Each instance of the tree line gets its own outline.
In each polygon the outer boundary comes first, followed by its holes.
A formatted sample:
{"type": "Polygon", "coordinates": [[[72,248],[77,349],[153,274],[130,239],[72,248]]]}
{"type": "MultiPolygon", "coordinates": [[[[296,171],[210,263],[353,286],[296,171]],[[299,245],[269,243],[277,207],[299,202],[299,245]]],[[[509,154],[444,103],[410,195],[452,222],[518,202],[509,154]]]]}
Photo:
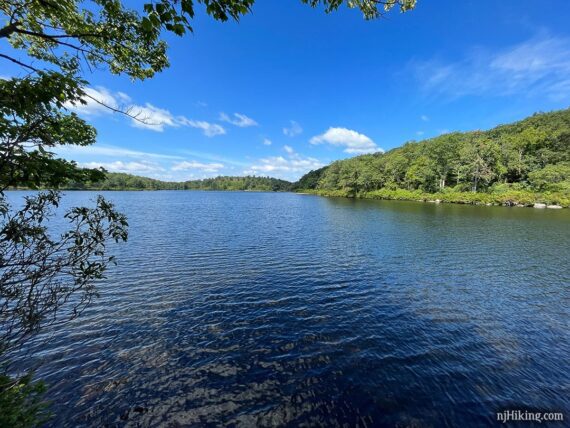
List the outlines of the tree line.
{"type": "Polygon", "coordinates": [[[248,176],[220,176],[213,178],[209,178],[179,182],[173,182],[165,181],[123,173],[106,173],[105,178],[92,181],[77,181],[71,180],[62,186],[63,189],[74,190],[212,190],[235,191],[291,191],[294,184],[288,181],[270,177],[248,176]]]}

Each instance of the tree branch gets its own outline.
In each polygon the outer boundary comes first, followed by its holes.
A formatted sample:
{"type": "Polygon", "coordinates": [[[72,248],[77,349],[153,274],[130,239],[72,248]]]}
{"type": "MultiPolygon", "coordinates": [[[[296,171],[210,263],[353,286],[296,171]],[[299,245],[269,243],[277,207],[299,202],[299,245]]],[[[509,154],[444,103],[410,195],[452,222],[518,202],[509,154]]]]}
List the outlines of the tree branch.
{"type": "Polygon", "coordinates": [[[17,64],[23,67],[33,71],[35,72],[39,72],[39,70],[33,67],[7,55],[3,54],[0,53],[0,58],[4,58],[17,64]]]}
{"type": "Polygon", "coordinates": [[[15,23],[11,23],[0,29],[0,38],[4,38],[9,36],[14,32],[17,30],[18,22],[13,22],[15,23]]]}

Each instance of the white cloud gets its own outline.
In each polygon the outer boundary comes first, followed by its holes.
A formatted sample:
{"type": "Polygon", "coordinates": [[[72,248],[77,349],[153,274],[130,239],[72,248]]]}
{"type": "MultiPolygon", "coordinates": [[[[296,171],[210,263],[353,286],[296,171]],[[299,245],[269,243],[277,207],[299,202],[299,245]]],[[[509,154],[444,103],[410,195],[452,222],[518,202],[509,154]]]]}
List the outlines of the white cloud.
{"type": "Polygon", "coordinates": [[[294,152],[293,148],[290,146],[286,145],[282,148],[289,154],[293,154],[294,152]]]}
{"type": "Polygon", "coordinates": [[[424,135],[424,131],[416,131],[416,135],[419,136],[420,136],[424,135]]]}
{"type": "Polygon", "coordinates": [[[288,127],[283,128],[283,131],[284,135],[291,137],[295,137],[303,132],[303,130],[299,123],[295,121],[291,120],[290,122],[290,126],[288,127]]]}
{"type": "Polygon", "coordinates": [[[195,161],[184,161],[176,163],[172,166],[172,171],[181,171],[194,170],[196,169],[205,172],[217,172],[225,167],[224,164],[218,163],[202,163],[195,161]]]}
{"type": "Polygon", "coordinates": [[[113,94],[106,88],[99,86],[95,88],[87,87],[83,89],[86,95],[83,100],[86,104],[66,102],[64,106],[69,109],[82,114],[90,116],[94,116],[102,114],[107,114],[113,112],[108,107],[115,109],[120,108],[119,103],[113,94]]]}
{"type": "Polygon", "coordinates": [[[145,152],[127,149],[118,147],[95,144],[90,146],[60,146],[55,149],[55,151],[59,156],[76,158],[78,156],[84,156],[91,157],[95,156],[118,157],[126,157],[138,159],[170,159],[174,160],[183,159],[181,156],[145,152]]]}
{"type": "Polygon", "coordinates": [[[420,118],[422,121],[427,122],[429,121],[429,117],[426,115],[421,115],[420,118]]]}
{"type": "Polygon", "coordinates": [[[126,93],[118,91],[116,95],[117,95],[117,99],[118,98],[122,101],[126,103],[131,103],[132,101],[131,97],[126,94],[126,93]]]}
{"type": "Polygon", "coordinates": [[[248,163],[241,161],[237,159],[218,155],[216,154],[198,151],[185,149],[180,152],[186,155],[214,162],[222,163],[236,166],[241,167],[245,167],[249,165],[248,163]]]}
{"type": "Polygon", "coordinates": [[[192,120],[182,117],[179,118],[181,124],[195,128],[201,129],[206,136],[211,137],[218,135],[222,135],[226,134],[226,131],[221,125],[210,123],[206,121],[200,121],[192,120]]]}
{"type": "MultiPolygon", "coordinates": [[[[201,129],[205,135],[209,137],[226,134],[226,130],[220,125],[204,121],[192,120],[182,116],[175,116],[169,110],[157,107],[148,102],[143,105],[134,104],[129,96],[123,92],[114,93],[103,87],[100,86],[96,88],[83,88],[87,95],[84,99],[86,104],[75,103],[77,104],[66,103],[65,107],[78,113],[90,116],[113,113],[112,109],[124,111],[130,116],[131,124],[135,127],[154,131],[161,132],[167,127],[172,127],[189,126],[195,128],[201,129]]],[[[236,114],[237,119],[235,124],[238,126],[252,126],[242,124],[252,120],[242,115],[236,114]]]]}
{"type": "Polygon", "coordinates": [[[266,138],[263,139],[263,144],[267,146],[269,146],[273,143],[272,142],[270,139],[266,138]]]}
{"type": "Polygon", "coordinates": [[[159,165],[148,162],[126,162],[122,161],[104,162],[98,162],[94,161],[92,162],[80,163],[79,166],[86,168],[97,168],[102,167],[111,172],[121,172],[139,175],[163,171],[165,170],[159,165]]]}
{"type": "Polygon", "coordinates": [[[129,114],[135,117],[131,119],[133,126],[140,128],[148,129],[159,132],[163,131],[165,126],[178,127],[180,124],[168,110],[158,108],[146,102],[145,106],[131,106],[129,114]]]}
{"type": "Polygon", "coordinates": [[[263,175],[269,175],[290,180],[295,180],[305,173],[315,169],[322,168],[325,164],[316,158],[303,156],[297,153],[289,146],[286,146],[287,156],[278,156],[268,157],[260,159],[255,163],[251,165],[244,172],[244,174],[263,175]]]}
{"type": "Polygon", "coordinates": [[[220,115],[219,120],[232,124],[239,127],[245,127],[258,126],[257,122],[251,118],[243,114],[239,113],[234,113],[232,118],[227,115],[227,114],[222,112],[220,115]]]}
{"type": "Polygon", "coordinates": [[[412,66],[419,84],[426,93],[451,97],[490,95],[503,96],[514,95],[539,96],[561,101],[570,99],[570,38],[558,38],[545,34],[541,34],[526,41],[509,47],[499,52],[491,52],[480,49],[473,51],[462,59],[454,62],[445,62],[434,60],[414,63],[412,66]]]}
{"type": "Polygon", "coordinates": [[[332,127],[322,134],[311,138],[310,143],[315,145],[326,143],[336,146],[345,147],[344,152],[352,154],[360,154],[384,151],[376,145],[368,136],[346,128],[336,127],[332,127]]]}
{"type": "Polygon", "coordinates": [[[286,158],[282,156],[277,156],[273,157],[261,158],[258,163],[252,165],[246,173],[252,172],[257,173],[262,172],[266,173],[277,172],[299,172],[303,173],[313,169],[317,169],[325,165],[322,162],[315,158],[298,156],[294,158],[286,158]]]}

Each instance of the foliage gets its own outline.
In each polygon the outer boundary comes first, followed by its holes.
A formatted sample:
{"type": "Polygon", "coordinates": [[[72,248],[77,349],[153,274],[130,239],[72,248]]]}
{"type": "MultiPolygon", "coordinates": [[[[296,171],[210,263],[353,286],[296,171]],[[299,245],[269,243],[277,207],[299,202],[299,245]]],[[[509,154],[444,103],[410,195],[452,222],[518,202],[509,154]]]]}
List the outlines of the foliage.
{"type": "Polygon", "coordinates": [[[570,162],[561,162],[553,165],[548,165],[543,168],[533,171],[528,174],[528,180],[532,187],[540,191],[565,191],[570,193],[570,162]]]}
{"type": "Polygon", "coordinates": [[[293,189],[297,190],[298,189],[313,189],[317,187],[319,181],[322,177],[327,167],[324,167],[319,169],[311,171],[300,178],[297,182],[293,184],[293,189]]]}
{"type": "Polygon", "coordinates": [[[94,281],[101,278],[108,264],[113,261],[113,257],[106,255],[105,249],[107,238],[117,242],[127,238],[125,217],[115,211],[113,205],[99,197],[95,208],[79,207],[72,208],[64,216],[71,227],[56,239],[49,235],[47,226],[59,204],[60,196],[57,192],[50,191],[27,197],[23,208],[11,211],[6,204],[0,208],[1,223],[0,236],[0,305],[2,320],[0,327],[0,355],[24,342],[29,335],[38,331],[47,324],[55,321],[57,315],[62,316],[61,311],[64,307],[67,318],[74,318],[97,294],[94,281]]]}
{"type": "Polygon", "coordinates": [[[344,190],[330,190],[300,189],[301,192],[330,197],[354,197],[366,199],[374,199],[431,202],[454,203],[460,204],[481,205],[526,206],[532,206],[536,203],[553,204],[559,205],[563,207],[570,207],[570,195],[566,192],[550,192],[540,193],[523,190],[515,190],[485,193],[479,192],[472,192],[448,191],[432,193],[423,192],[420,190],[397,189],[393,190],[384,188],[382,189],[359,193],[355,195],[344,190]]]}
{"type": "Polygon", "coordinates": [[[43,395],[46,389],[44,383],[40,381],[36,382],[32,382],[32,374],[28,374],[19,378],[13,379],[5,375],[0,374],[0,426],[16,428],[34,426],[39,426],[48,421],[50,415],[47,408],[47,404],[43,399],[43,395]]]}
{"type": "Polygon", "coordinates": [[[304,3],[309,4],[313,7],[323,4],[327,13],[338,9],[341,5],[346,3],[347,6],[351,8],[357,8],[362,11],[366,19],[373,19],[378,17],[396,7],[402,12],[408,11],[414,8],[418,0],[352,0],[348,1],[340,0],[302,0],[304,3]]]}
{"type": "Polygon", "coordinates": [[[70,179],[78,181],[102,179],[103,175],[102,171],[76,168],[75,163],[62,159],[55,159],[49,150],[59,145],[89,145],[95,142],[96,133],[94,128],[87,124],[74,113],[67,113],[63,110],[64,102],[78,102],[80,96],[79,83],[75,79],[52,72],[41,72],[36,76],[31,76],[21,79],[0,80],[0,191],[9,186],[20,185],[35,188],[41,185],[55,187],[70,179]]]}
{"type": "Polygon", "coordinates": [[[409,142],[386,153],[376,153],[334,162],[325,168],[308,173],[295,184],[296,189],[311,189],[326,193],[338,191],[348,196],[383,195],[390,199],[400,199],[400,195],[406,195],[405,199],[422,199],[424,193],[430,195],[424,198],[446,200],[488,203],[509,203],[509,196],[516,203],[524,204],[541,199],[535,192],[553,192],[548,201],[566,201],[570,195],[570,109],[548,113],[536,114],[519,122],[497,127],[491,130],[448,134],[419,142],[409,142]],[[465,191],[492,195],[488,198],[481,196],[465,197],[465,191]],[[417,193],[401,193],[405,190],[417,193]]]}

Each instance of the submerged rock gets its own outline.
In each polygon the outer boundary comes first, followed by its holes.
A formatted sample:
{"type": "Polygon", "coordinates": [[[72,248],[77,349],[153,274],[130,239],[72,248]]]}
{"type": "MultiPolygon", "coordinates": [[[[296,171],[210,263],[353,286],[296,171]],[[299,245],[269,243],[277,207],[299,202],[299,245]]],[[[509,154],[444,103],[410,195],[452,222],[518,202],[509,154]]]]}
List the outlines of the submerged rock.
{"type": "Polygon", "coordinates": [[[542,203],[536,203],[532,206],[535,208],[546,208],[546,204],[542,203]]]}

